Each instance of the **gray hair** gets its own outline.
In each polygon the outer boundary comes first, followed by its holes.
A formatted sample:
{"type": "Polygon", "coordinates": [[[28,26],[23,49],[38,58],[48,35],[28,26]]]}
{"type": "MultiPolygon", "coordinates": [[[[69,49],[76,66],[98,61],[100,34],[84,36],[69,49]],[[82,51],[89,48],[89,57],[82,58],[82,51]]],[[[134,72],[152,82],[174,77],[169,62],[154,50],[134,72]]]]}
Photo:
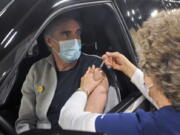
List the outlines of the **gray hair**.
{"type": "Polygon", "coordinates": [[[151,18],[144,23],[142,28],[138,30],[137,35],[138,40],[140,47],[140,53],[139,51],[140,59],[140,64],[145,74],[154,76],[158,86],[160,87],[162,91],[165,95],[172,103],[173,107],[177,109],[180,109],[180,9],[178,9],[174,11],[162,11],[156,16],[151,18]]]}
{"type": "Polygon", "coordinates": [[[81,26],[78,20],[78,19],[71,15],[62,15],[58,17],[57,17],[51,22],[48,24],[44,32],[44,36],[51,35],[58,26],[63,23],[70,20],[74,20],[81,26]]]}

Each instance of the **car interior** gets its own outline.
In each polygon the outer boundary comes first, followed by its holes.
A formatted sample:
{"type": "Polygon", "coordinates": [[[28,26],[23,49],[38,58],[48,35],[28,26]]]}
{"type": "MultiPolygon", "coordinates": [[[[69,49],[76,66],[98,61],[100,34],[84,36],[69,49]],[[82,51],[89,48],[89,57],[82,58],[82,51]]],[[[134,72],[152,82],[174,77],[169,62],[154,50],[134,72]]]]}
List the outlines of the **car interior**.
{"type": "MultiPolygon", "coordinates": [[[[101,56],[107,51],[118,51],[130,58],[130,56],[123,34],[122,29],[115,15],[108,7],[102,6],[91,6],[93,7],[88,7],[76,9],[62,13],[65,14],[70,14],[76,17],[82,25],[83,29],[82,30],[82,52],[95,55],[101,56]]],[[[16,81],[6,104],[2,107],[0,114],[3,117],[9,122],[12,127],[14,127],[15,121],[17,119],[18,115],[19,108],[22,95],[21,92],[21,88],[27,74],[32,64],[41,59],[50,55],[50,51],[43,39],[43,30],[37,39],[36,39],[19,65],[18,70],[16,81]]],[[[111,87],[110,91],[114,91],[111,96],[115,97],[113,101],[108,102],[113,102],[108,108],[105,112],[113,112],[122,111],[125,109],[123,105],[125,104],[127,105],[133,102],[132,97],[135,98],[139,96],[140,94],[137,89],[123,73],[119,72],[107,67],[103,67],[109,79],[111,87]],[[118,109],[121,108],[123,109],[118,109]]]]}

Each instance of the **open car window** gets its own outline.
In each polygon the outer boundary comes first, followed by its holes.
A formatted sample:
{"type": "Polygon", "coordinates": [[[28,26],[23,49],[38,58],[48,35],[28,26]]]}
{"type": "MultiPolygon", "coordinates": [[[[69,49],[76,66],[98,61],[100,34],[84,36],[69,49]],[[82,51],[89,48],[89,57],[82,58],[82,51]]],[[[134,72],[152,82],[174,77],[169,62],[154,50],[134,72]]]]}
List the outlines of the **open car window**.
{"type": "MultiPolygon", "coordinates": [[[[132,59],[132,55],[130,49],[129,50],[130,46],[131,45],[127,44],[124,34],[123,27],[119,20],[118,16],[116,16],[115,12],[108,6],[102,5],[98,5],[100,6],[93,6],[82,8],[75,9],[56,16],[55,18],[66,14],[71,15],[77,19],[80,23],[82,27],[81,39],[82,41],[82,52],[92,55],[95,55],[102,56],[105,52],[110,51],[118,51],[122,53],[127,56],[131,61],[132,59]]],[[[128,78],[122,73],[109,69],[106,73],[108,76],[110,84],[110,94],[111,98],[108,98],[112,101],[109,101],[108,106],[106,106],[106,108],[105,112],[109,111],[118,104],[124,99],[130,95],[135,92],[137,92],[137,89],[133,86],[128,78]]],[[[45,55],[49,53],[50,53],[46,44],[44,41],[44,33],[42,32],[37,40],[37,46],[35,56],[33,56],[32,55],[32,59],[34,59],[33,57],[37,57],[41,58],[48,55],[45,55]]]]}

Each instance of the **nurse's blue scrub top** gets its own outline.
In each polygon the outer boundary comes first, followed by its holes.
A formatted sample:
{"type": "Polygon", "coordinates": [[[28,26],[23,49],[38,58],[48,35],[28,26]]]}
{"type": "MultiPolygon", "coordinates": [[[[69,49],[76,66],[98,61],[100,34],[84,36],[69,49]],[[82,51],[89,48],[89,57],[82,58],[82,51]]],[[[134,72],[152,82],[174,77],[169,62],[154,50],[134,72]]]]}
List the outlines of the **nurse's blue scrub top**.
{"type": "Polygon", "coordinates": [[[100,132],[107,133],[111,135],[180,135],[180,112],[169,106],[167,106],[153,112],[146,112],[142,110],[137,110],[136,112],[132,113],[125,113],[109,114],[101,115],[97,117],[95,124],[96,132],[100,132]]]}

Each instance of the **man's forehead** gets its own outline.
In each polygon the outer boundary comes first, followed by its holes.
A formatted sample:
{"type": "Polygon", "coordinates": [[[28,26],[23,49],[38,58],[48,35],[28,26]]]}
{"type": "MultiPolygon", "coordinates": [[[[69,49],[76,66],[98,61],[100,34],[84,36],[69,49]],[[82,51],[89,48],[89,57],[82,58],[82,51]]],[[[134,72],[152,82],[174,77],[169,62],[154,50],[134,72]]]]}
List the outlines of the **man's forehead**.
{"type": "Polygon", "coordinates": [[[60,23],[58,24],[60,25],[57,25],[58,30],[61,31],[67,31],[76,30],[80,29],[80,25],[79,24],[76,20],[70,19],[67,20],[60,23]]]}

